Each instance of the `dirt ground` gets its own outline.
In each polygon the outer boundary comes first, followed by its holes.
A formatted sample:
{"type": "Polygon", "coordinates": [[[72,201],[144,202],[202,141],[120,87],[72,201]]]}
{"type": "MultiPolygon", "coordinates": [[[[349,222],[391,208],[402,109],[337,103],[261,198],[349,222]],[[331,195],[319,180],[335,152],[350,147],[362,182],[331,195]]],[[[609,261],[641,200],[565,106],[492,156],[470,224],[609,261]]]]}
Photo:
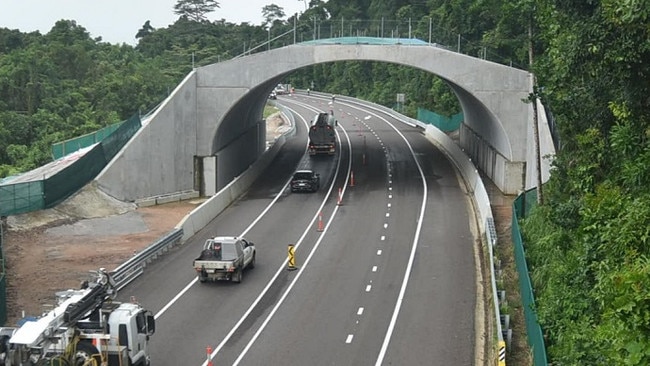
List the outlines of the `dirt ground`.
{"type": "MultiPolygon", "coordinates": [[[[79,192],[54,208],[20,215],[8,216],[5,231],[4,251],[7,282],[7,306],[8,318],[5,325],[12,326],[25,316],[39,316],[56,304],[55,292],[78,287],[81,282],[90,278],[91,271],[101,268],[113,270],[133,255],[146,247],[170,231],[193,209],[203,201],[202,199],[183,201],[148,207],[138,207],[134,204],[115,200],[91,185],[85,187],[79,192]]],[[[267,142],[275,140],[287,127],[283,119],[275,114],[267,118],[267,142]]]]}

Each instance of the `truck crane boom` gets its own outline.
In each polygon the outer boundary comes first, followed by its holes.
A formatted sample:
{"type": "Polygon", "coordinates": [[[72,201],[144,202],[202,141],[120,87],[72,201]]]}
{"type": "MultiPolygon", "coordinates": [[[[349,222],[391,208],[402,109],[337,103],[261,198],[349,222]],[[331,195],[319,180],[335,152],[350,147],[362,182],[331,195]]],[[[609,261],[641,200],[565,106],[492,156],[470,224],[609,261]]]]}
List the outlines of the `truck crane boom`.
{"type": "Polygon", "coordinates": [[[113,280],[103,268],[96,272],[97,279],[92,283],[84,282],[80,289],[64,291],[57,293],[59,300],[56,307],[36,320],[26,322],[19,328],[0,327],[0,365],[15,366],[24,366],[58,364],[77,366],[92,364],[112,366],[127,364],[150,365],[150,359],[147,345],[150,337],[155,331],[155,323],[153,315],[136,303],[125,303],[113,302],[116,292],[113,280]]]}

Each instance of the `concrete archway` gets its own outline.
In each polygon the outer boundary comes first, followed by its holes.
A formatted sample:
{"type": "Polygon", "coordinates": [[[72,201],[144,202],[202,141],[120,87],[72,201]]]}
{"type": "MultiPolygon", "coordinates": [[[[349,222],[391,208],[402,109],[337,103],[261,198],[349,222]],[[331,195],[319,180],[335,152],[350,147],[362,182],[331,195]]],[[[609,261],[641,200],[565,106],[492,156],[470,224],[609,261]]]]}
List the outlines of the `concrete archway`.
{"type": "Polygon", "coordinates": [[[274,86],[295,70],[319,63],[355,60],[387,62],[413,67],[435,74],[446,81],[459,99],[465,118],[461,131],[460,143],[479,167],[505,193],[514,194],[524,189],[529,178],[526,173],[534,143],[531,138],[532,107],[522,101],[532,89],[532,75],[528,72],[446,50],[432,45],[297,44],[198,68],[191,72],[122,152],[105,170],[97,180],[102,189],[117,198],[129,201],[196,189],[198,173],[217,176],[214,189],[221,188],[255,161],[264,152],[265,132],[262,112],[267,96],[274,86]]]}

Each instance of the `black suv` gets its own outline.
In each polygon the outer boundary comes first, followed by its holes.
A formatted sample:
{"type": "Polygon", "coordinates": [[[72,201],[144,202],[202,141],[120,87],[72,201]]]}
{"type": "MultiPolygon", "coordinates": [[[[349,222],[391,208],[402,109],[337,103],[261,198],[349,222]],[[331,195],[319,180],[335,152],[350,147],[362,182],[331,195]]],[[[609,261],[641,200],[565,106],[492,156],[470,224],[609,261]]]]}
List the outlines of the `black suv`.
{"type": "Polygon", "coordinates": [[[292,192],[298,192],[303,191],[314,192],[318,191],[320,184],[320,179],[319,174],[315,173],[311,170],[299,170],[294,173],[290,184],[292,192]]]}

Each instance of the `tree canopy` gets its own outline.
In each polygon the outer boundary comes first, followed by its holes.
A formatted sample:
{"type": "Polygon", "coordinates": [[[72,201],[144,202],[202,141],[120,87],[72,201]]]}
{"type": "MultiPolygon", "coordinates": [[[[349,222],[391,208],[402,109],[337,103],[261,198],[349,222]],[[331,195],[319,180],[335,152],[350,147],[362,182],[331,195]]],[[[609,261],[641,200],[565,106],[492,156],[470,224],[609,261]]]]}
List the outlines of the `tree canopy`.
{"type": "MultiPolygon", "coordinates": [[[[650,279],[650,129],[649,96],[650,80],[650,0],[630,1],[600,0],[573,2],[550,0],[432,0],[417,2],[402,0],[310,0],[305,11],[285,19],[284,9],[272,3],[260,9],[265,19],[263,25],[235,24],[222,20],[211,22],[205,16],[219,7],[219,2],[204,0],[179,0],[172,10],[180,17],[170,26],[154,30],[149,21],[134,31],[138,45],[112,45],[90,37],[85,28],[72,20],[60,20],[45,34],[0,28],[0,177],[32,169],[50,161],[49,144],[93,131],[157,106],[195,65],[206,65],[248,53],[266,51],[261,45],[272,35],[290,34],[272,41],[272,48],[292,44],[294,20],[297,41],[355,35],[432,37],[432,41],[453,50],[535,72],[542,101],[556,119],[561,143],[549,182],[545,186],[545,203],[523,222],[527,257],[537,300],[536,309],[547,340],[549,360],[555,364],[588,365],[650,365],[650,293],[646,285],[650,279]]],[[[353,96],[393,107],[397,92],[408,95],[403,113],[413,116],[419,106],[450,116],[461,111],[459,102],[444,80],[424,72],[396,65],[365,61],[313,65],[292,73],[284,80],[299,88],[313,87],[320,91],[353,96]]]]}
{"type": "Polygon", "coordinates": [[[213,12],[217,8],[219,8],[219,3],[214,0],[178,0],[174,7],[174,13],[182,17],[185,17],[190,20],[198,22],[207,21],[206,14],[213,12]]]}

